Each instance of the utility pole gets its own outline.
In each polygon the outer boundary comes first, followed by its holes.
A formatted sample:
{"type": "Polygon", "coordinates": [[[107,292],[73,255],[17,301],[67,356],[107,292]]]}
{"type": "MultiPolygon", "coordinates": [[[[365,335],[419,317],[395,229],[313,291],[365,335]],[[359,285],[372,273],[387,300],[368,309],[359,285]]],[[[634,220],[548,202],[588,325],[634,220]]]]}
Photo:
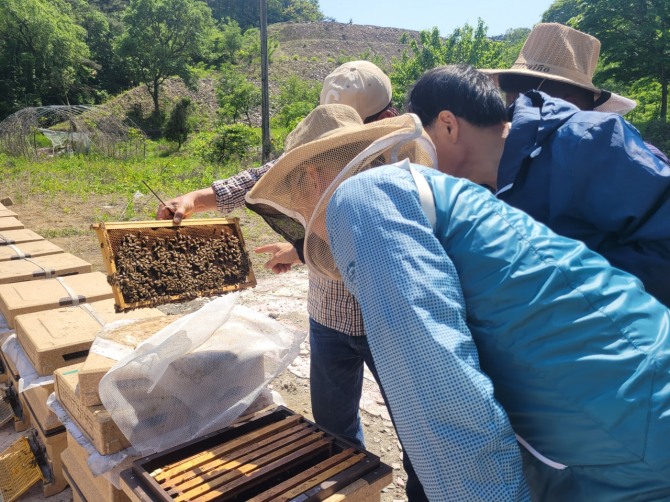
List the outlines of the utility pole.
{"type": "Polygon", "coordinates": [[[260,0],[260,26],[261,48],[261,72],[262,94],[262,162],[264,163],[268,162],[271,148],[269,121],[269,100],[268,57],[267,30],[267,0],[260,0]]]}

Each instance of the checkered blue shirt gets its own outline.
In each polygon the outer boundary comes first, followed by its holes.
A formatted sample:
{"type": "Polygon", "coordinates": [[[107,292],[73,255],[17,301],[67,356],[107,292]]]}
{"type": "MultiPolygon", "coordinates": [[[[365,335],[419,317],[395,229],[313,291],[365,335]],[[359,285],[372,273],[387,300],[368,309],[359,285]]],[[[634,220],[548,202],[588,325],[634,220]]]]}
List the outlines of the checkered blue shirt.
{"type": "Polygon", "coordinates": [[[369,344],[403,444],[430,500],[477,501],[487,502],[529,500],[529,492],[523,475],[519,447],[505,411],[494,397],[492,381],[480,369],[477,350],[467,325],[464,299],[456,269],[437,238],[421,208],[415,184],[409,172],[395,167],[384,166],[363,173],[345,182],[335,193],[328,207],[327,222],[331,248],[345,284],[360,303],[369,344]]]}

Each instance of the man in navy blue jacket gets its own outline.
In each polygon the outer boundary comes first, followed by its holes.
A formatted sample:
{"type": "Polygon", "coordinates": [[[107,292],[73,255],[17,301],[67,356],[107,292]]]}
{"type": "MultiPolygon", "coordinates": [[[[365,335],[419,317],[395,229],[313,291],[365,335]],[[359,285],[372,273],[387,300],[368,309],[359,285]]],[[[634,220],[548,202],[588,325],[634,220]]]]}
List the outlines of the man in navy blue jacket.
{"type": "Polygon", "coordinates": [[[617,114],[579,110],[575,105],[534,90],[520,96],[508,111],[490,78],[466,64],[429,69],[417,82],[408,96],[408,110],[418,115],[437,149],[440,170],[489,187],[501,199],[523,210],[559,234],[578,239],[608,259],[611,264],[638,276],[649,292],[666,305],[670,305],[670,194],[670,166],[649,150],[637,130],[617,114]]]}

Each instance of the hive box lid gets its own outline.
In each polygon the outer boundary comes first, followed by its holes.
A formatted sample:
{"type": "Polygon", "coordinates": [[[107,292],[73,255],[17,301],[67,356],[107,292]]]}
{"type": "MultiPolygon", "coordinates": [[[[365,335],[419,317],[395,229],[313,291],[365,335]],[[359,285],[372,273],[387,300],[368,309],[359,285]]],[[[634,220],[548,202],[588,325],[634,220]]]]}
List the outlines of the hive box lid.
{"type": "Polygon", "coordinates": [[[10,210],[3,206],[1,207],[0,208],[0,218],[9,217],[16,217],[17,215],[16,213],[10,210]]]}
{"type": "Polygon", "coordinates": [[[92,272],[92,268],[91,264],[80,258],[69,253],[61,253],[44,256],[40,256],[32,258],[7,261],[0,261],[0,284],[14,283],[19,282],[45,279],[45,278],[92,272]]]}
{"type": "Polygon", "coordinates": [[[7,284],[0,284],[0,310],[11,330],[15,327],[15,317],[22,314],[53,309],[80,303],[87,303],[107,299],[113,297],[111,286],[107,283],[105,274],[98,272],[93,272],[36,281],[29,281],[7,284]]]}
{"type": "Polygon", "coordinates": [[[23,228],[23,229],[10,230],[0,231],[0,246],[3,246],[11,244],[20,244],[26,242],[42,241],[45,240],[42,236],[31,230],[23,228]]]}
{"type": "Polygon", "coordinates": [[[15,217],[5,217],[0,219],[0,232],[7,230],[12,230],[21,229],[25,228],[23,224],[15,217]]]}
{"type": "Polygon", "coordinates": [[[102,405],[89,407],[82,404],[78,394],[78,373],[82,365],[78,364],[57,369],[54,373],[56,395],[60,403],[83,433],[102,455],[109,455],[120,451],[131,445],[121,432],[107,411],[102,405]]]}
{"type": "Polygon", "coordinates": [[[31,424],[40,428],[40,432],[47,437],[58,433],[64,432],[64,427],[58,419],[55,413],[47,406],[46,402],[49,396],[54,390],[54,383],[50,383],[33,387],[26,390],[21,394],[31,415],[31,424]]]}
{"type": "Polygon", "coordinates": [[[30,258],[49,255],[64,253],[63,249],[49,241],[45,240],[38,240],[36,241],[19,243],[8,245],[0,246],[0,262],[3,262],[15,260],[20,260],[23,258],[30,258]]]}
{"type": "MultiPolygon", "coordinates": [[[[89,406],[102,404],[99,396],[98,387],[102,377],[116,364],[117,359],[90,351],[79,372],[79,384],[80,398],[83,404],[89,406]]],[[[106,332],[105,338],[134,350],[142,342],[181,317],[172,315],[157,318],[143,319],[128,325],[106,332]]],[[[139,309],[127,314],[119,314],[132,318],[136,312],[153,311],[158,309],[139,309]]]]}
{"type": "Polygon", "coordinates": [[[102,301],[20,315],[15,318],[15,326],[17,338],[38,374],[42,376],[51,375],[55,369],[85,361],[88,351],[95,337],[105,324],[120,320],[130,320],[143,318],[165,316],[159,309],[139,309],[129,314],[119,314],[115,312],[114,300],[108,299],[102,301]]]}

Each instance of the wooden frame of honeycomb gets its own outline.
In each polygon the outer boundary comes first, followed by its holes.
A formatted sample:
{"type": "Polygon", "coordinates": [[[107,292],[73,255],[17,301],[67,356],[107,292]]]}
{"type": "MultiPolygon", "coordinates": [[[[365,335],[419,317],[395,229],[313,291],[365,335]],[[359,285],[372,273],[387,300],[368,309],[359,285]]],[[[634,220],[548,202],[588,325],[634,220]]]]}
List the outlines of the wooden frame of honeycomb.
{"type": "Polygon", "coordinates": [[[187,219],[177,226],[171,221],[108,222],[91,225],[98,237],[107,273],[107,278],[113,289],[116,311],[123,312],[134,309],[184,301],[203,296],[213,296],[255,286],[256,281],[241,231],[238,218],[187,219]]]}

